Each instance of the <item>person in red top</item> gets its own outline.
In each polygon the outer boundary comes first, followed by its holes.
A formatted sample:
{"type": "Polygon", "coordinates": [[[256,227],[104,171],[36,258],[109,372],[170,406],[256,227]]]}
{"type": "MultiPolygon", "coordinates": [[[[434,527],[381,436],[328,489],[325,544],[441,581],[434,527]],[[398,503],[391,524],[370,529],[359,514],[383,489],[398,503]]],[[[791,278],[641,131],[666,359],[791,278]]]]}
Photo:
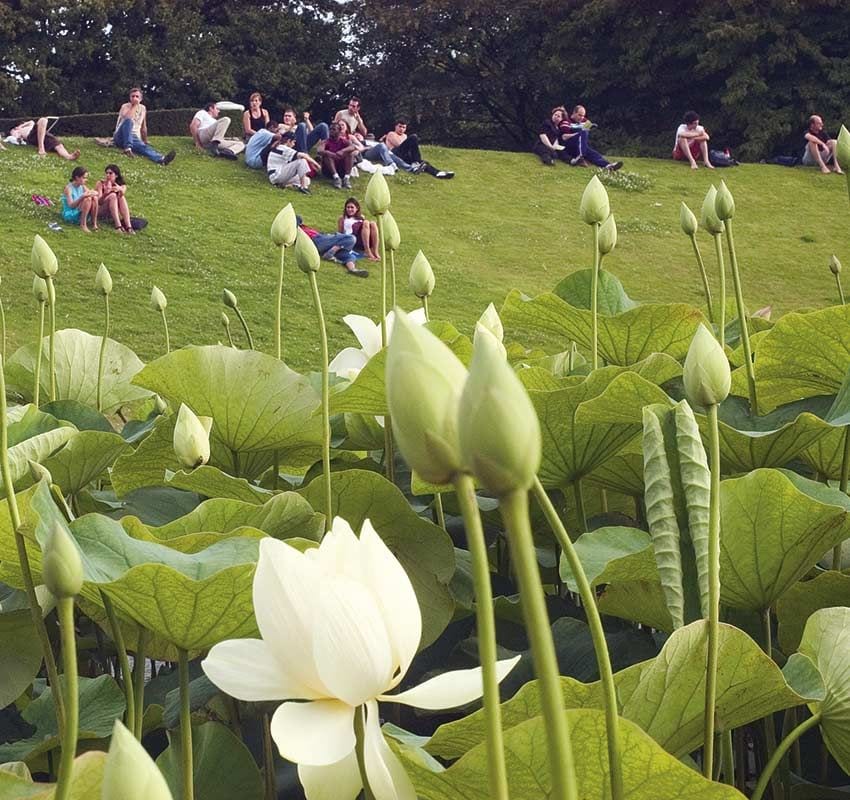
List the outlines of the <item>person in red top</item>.
{"type": "Polygon", "coordinates": [[[328,138],[319,142],[317,152],[322,168],[322,174],[332,179],[335,188],[351,189],[350,176],[354,155],[360,148],[347,136],[347,128],[343,130],[343,125],[334,121],[330,126],[328,138]]]}

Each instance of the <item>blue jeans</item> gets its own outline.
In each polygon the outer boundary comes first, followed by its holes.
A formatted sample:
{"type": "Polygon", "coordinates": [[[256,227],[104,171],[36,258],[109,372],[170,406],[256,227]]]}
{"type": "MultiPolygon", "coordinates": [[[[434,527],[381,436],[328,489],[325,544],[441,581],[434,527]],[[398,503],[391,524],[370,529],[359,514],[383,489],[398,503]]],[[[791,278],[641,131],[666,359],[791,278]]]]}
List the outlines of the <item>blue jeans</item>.
{"type": "Polygon", "coordinates": [[[343,263],[354,260],[354,257],[351,252],[356,246],[356,236],[349,234],[326,234],[320,233],[312,240],[321,256],[333,247],[336,246],[340,248],[335,254],[335,259],[343,263]]]}
{"type": "Polygon", "coordinates": [[[607,167],[609,163],[599,152],[589,146],[588,139],[590,131],[582,130],[567,140],[562,142],[565,148],[563,154],[570,156],[572,158],[581,157],[598,167],[603,168],[607,167]]]}
{"type": "Polygon", "coordinates": [[[296,126],[295,134],[296,138],[296,149],[300,152],[308,152],[319,140],[325,140],[329,138],[329,127],[327,123],[322,122],[316,125],[313,130],[308,132],[306,123],[302,122],[296,126]]]}
{"type": "Polygon", "coordinates": [[[409,172],[412,171],[412,166],[396,155],[383,143],[379,143],[361,153],[363,158],[372,162],[380,162],[384,165],[394,164],[403,171],[409,172]]]}
{"type": "Polygon", "coordinates": [[[123,150],[129,149],[136,154],[142,155],[157,163],[162,162],[164,157],[159,152],[136,136],[132,134],[133,121],[127,117],[118,126],[113,136],[114,145],[123,150]]]}

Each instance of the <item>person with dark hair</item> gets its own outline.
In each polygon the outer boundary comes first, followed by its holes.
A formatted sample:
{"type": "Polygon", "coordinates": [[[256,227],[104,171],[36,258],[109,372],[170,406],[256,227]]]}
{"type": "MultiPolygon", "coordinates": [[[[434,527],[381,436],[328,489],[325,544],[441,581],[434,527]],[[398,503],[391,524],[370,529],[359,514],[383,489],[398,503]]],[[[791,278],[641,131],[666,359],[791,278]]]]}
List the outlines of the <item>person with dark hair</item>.
{"type": "Polygon", "coordinates": [[[842,170],[837,157],[836,149],[837,140],[825,132],[822,118],[815,114],[809,117],[807,128],[804,134],[806,145],[802,155],[802,164],[806,166],[819,166],[822,173],[828,174],[830,170],[828,165],[832,163],[832,170],[838,174],[843,174],[842,170]]]}
{"type": "Polygon", "coordinates": [[[277,132],[278,124],[270,121],[267,127],[256,132],[248,141],[245,151],[245,166],[254,169],[260,169],[266,166],[271,149],[282,140],[277,132]]]}
{"type": "Polygon", "coordinates": [[[289,186],[306,195],[312,194],[309,188],[311,170],[321,170],[320,165],[309,154],[295,150],[295,135],[290,131],[286,131],[277,135],[280,143],[274,145],[268,153],[266,163],[266,170],[269,180],[273,185],[285,188],[289,186]]]}
{"type": "Polygon", "coordinates": [[[594,125],[587,117],[585,106],[576,105],[568,117],[562,120],[558,126],[561,133],[560,140],[564,147],[564,156],[570,157],[570,164],[574,166],[587,166],[588,162],[594,166],[611,171],[618,171],[623,165],[622,161],[609,162],[604,156],[589,145],[589,131],[594,125]]]}
{"type": "Polygon", "coordinates": [[[229,117],[220,117],[220,110],[214,101],[208,101],[203,108],[196,112],[189,125],[189,132],[193,139],[196,148],[200,150],[206,149],[215,155],[219,145],[224,141],[226,133],[231,121],[229,117]]]}
{"type": "Polygon", "coordinates": [[[288,106],[283,109],[282,124],[279,131],[292,131],[295,135],[296,147],[299,152],[308,152],[318,142],[326,140],[329,135],[329,127],[327,123],[321,122],[314,126],[308,111],[302,113],[303,121],[298,123],[295,108],[288,106]]]}
{"type": "Polygon", "coordinates": [[[365,219],[359,203],[356,198],[350,197],[344,202],[343,213],[339,218],[337,232],[341,234],[352,234],[355,238],[355,246],[364,252],[367,258],[372,261],[381,261],[377,251],[379,233],[377,223],[365,219]]]}
{"type": "Polygon", "coordinates": [[[369,271],[357,267],[357,254],[353,252],[356,242],[356,238],[353,234],[337,233],[323,233],[304,224],[301,217],[297,215],[296,219],[300,229],[310,237],[322,258],[326,260],[336,262],[343,266],[349,275],[365,278],[369,276],[369,271]]]}
{"type": "Polygon", "coordinates": [[[99,210],[98,192],[88,188],[86,184],[89,174],[87,169],[82,166],[77,166],[72,170],[70,182],[65,186],[61,200],[62,210],[62,219],[66,222],[73,224],[78,224],[83,232],[90,232],[87,222],[90,218],[93,230],[98,230],[97,222],[99,210]]]}
{"type": "Polygon", "coordinates": [[[270,119],[269,112],[262,105],[263,98],[261,94],[255,91],[249,97],[249,107],[244,111],[242,120],[243,126],[243,139],[246,143],[255,133],[264,129],[268,126],[270,119]]]}
{"type": "Polygon", "coordinates": [[[545,166],[554,166],[556,158],[564,160],[564,145],[560,143],[561,136],[560,125],[566,117],[567,113],[564,107],[560,106],[552,109],[548,118],[543,121],[537,130],[537,138],[532,147],[532,152],[536,154],[545,166]]]}
{"type": "Polygon", "coordinates": [[[332,180],[335,189],[351,189],[350,181],[354,155],[360,150],[356,141],[352,141],[347,134],[347,127],[344,123],[334,122],[330,125],[328,138],[320,142],[317,152],[321,166],[322,174],[332,180]]]}
{"type": "Polygon", "coordinates": [[[348,102],[347,107],[338,111],[333,118],[333,122],[337,122],[344,121],[347,125],[351,135],[361,141],[365,139],[368,133],[367,127],[360,113],[360,99],[357,97],[351,97],[348,102]]]}
{"type": "Polygon", "coordinates": [[[672,155],[673,159],[678,161],[689,160],[691,169],[698,170],[697,158],[701,157],[705,166],[710,169],[715,169],[710,162],[708,148],[709,135],[703,126],[699,124],[699,113],[689,110],[683,116],[683,121],[678,127],[676,134],[676,139],[672,155]]]}
{"type": "Polygon", "coordinates": [[[413,164],[420,163],[424,165],[423,171],[439,179],[450,179],[454,177],[455,173],[451,171],[440,170],[423,159],[419,146],[417,134],[407,134],[408,123],[405,118],[398,118],[395,122],[393,130],[385,134],[382,138],[392,153],[406,162],[413,164]]]}
{"type": "Polygon", "coordinates": [[[146,123],[146,108],[142,103],[142,92],[140,88],[134,86],[129,92],[129,102],[124,103],[120,108],[113,138],[114,145],[123,151],[126,156],[131,157],[135,154],[139,154],[161,165],[167,165],[173,160],[176,154],[176,150],[171,150],[164,156],[149,144],[146,123]]]}
{"type": "Polygon", "coordinates": [[[14,137],[23,143],[37,147],[38,154],[43,156],[50,152],[54,152],[64,159],[73,161],[79,158],[80,150],[69,152],[60,139],[48,131],[48,118],[42,117],[36,121],[30,120],[20,124],[10,131],[10,136],[14,137]]]}
{"type": "Polygon", "coordinates": [[[126,198],[126,183],[117,164],[108,164],[105,168],[104,178],[98,181],[96,185],[96,190],[98,194],[99,206],[98,217],[104,217],[108,215],[113,219],[115,231],[130,234],[136,234],[132,226],[130,212],[126,198]]]}

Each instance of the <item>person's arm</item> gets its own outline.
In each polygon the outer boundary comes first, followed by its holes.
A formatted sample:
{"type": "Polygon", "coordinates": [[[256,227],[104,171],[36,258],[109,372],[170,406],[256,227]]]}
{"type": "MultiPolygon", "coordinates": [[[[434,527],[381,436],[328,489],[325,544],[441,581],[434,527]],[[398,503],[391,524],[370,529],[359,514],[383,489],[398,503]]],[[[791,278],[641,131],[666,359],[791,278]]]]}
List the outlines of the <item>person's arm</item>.
{"type": "Polygon", "coordinates": [[[251,126],[250,121],[251,119],[250,110],[246,109],[243,114],[242,118],[243,130],[243,135],[250,137],[254,132],[251,126]]]}
{"type": "Polygon", "coordinates": [[[553,151],[562,150],[564,149],[562,145],[557,144],[557,141],[554,145],[545,133],[540,133],[539,138],[540,142],[548,149],[553,151]]]}
{"type": "Polygon", "coordinates": [[[202,150],[203,146],[199,136],[200,122],[196,115],[189,124],[189,132],[193,139],[196,149],[202,150]]]}
{"type": "Polygon", "coordinates": [[[364,137],[367,135],[368,131],[366,124],[361,115],[358,112],[355,116],[357,122],[357,126],[354,133],[360,133],[364,137]]]}
{"type": "Polygon", "coordinates": [[[140,127],[140,137],[143,142],[147,144],[148,138],[147,128],[146,123],[146,110],[147,109],[143,110],[141,122],[140,127]]]}
{"type": "Polygon", "coordinates": [[[338,218],[337,233],[342,233],[344,232],[343,225],[344,218],[345,217],[341,216],[338,218]]]}
{"type": "Polygon", "coordinates": [[[828,144],[824,142],[812,133],[807,131],[805,134],[805,139],[811,142],[814,142],[818,148],[828,152],[829,149],[828,144]]]}
{"type": "Polygon", "coordinates": [[[317,170],[321,170],[321,165],[314,159],[308,154],[303,152],[296,153],[296,157],[305,160],[312,167],[317,170]]]}
{"type": "Polygon", "coordinates": [[[335,113],[332,121],[335,123],[339,123],[343,110],[341,110],[335,113]]]}
{"type": "Polygon", "coordinates": [[[382,138],[389,147],[393,149],[401,145],[406,138],[406,136],[402,137],[395,133],[395,131],[391,131],[387,133],[382,138]]]}
{"type": "Polygon", "coordinates": [[[307,130],[307,132],[311,132],[314,128],[311,118],[310,112],[304,111],[302,116],[307,130]]]}
{"type": "Polygon", "coordinates": [[[79,198],[75,199],[72,198],[70,188],[72,184],[66,184],[64,190],[64,194],[66,201],[66,205],[71,208],[77,208],[82,201],[85,196],[86,198],[86,193],[83,193],[79,198]]]}

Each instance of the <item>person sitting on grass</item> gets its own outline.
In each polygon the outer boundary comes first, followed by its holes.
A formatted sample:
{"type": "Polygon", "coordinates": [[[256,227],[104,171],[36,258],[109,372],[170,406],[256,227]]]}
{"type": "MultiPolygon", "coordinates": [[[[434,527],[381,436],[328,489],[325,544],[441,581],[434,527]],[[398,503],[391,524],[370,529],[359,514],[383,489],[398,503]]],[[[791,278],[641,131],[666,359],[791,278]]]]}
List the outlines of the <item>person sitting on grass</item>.
{"type": "Polygon", "coordinates": [[[564,147],[564,155],[570,158],[570,164],[574,166],[585,166],[589,163],[596,167],[610,171],[618,171],[623,165],[622,161],[610,162],[589,145],[589,129],[594,126],[588,118],[585,107],[581,105],[576,105],[570,115],[559,123],[560,140],[564,147]]]}
{"type": "Polygon", "coordinates": [[[295,108],[289,107],[284,108],[281,125],[279,129],[280,132],[291,131],[295,134],[296,147],[299,152],[308,152],[318,142],[325,140],[329,137],[329,127],[327,123],[321,122],[314,126],[309,112],[305,111],[302,115],[303,121],[298,123],[295,108]]]}
{"type": "Polygon", "coordinates": [[[328,138],[320,142],[317,151],[321,167],[322,174],[332,179],[334,188],[339,189],[351,189],[351,172],[355,155],[360,149],[356,141],[350,139],[347,133],[347,127],[344,122],[335,122],[330,125],[328,138]]]}
{"type": "Polygon", "coordinates": [[[710,162],[708,148],[708,142],[710,138],[704,127],[699,124],[699,115],[694,111],[688,111],[684,114],[682,123],[678,126],[674,148],[672,154],[673,159],[679,161],[688,160],[692,170],[698,169],[697,158],[701,157],[705,166],[710,169],[715,169],[710,162]]]}
{"type": "Polygon", "coordinates": [[[131,157],[137,153],[161,165],[168,165],[175,157],[176,151],[172,149],[164,156],[149,144],[146,123],[146,107],[141,103],[142,97],[141,88],[135,87],[130,90],[129,101],[123,104],[120,109],[113,138],[114,145],[123,151],[126,156],[131,157]]]}
{"type": "Polygon", "coordinates": [[[83,232],[91,232],[87,224],[90,218],[93,230],[98,230],[97,222],[99,211],[98,192],[88,188],[86,184],[89,174],[87,169],[82,166],[78,166],[73,169],[70,182],[65,186],[61,202],[62,206],[62,219],[71,224],[78,224],[83,232]]]}
{"type": "Polygon", "coordinates": [[[245,166],[252,169],[258,169],[265,168],[271,149],[281,141],[281,137],[277,132],[278,127],[276,123],[270,122],[267,127],[254,133],[248,141],[245,150],[245,166]]]}
{"type": "Polygon", "coordinates": [[[20,124],[10,131],[10,136],[14,137],[23,143],[37,147],[38,155],[43,156],[50,152],[54,152],[64,159],[73,161],[78,159],[80,155],[80,150],[69,152],[59,138],[47,131],[48,121],[47,117],[41,117],[36,121],[30,120],[20,124]]]}
{"type": "Polygon", "coordinates": [[[537,138],[532,147],[532,152],[536,154],[545,166],[554,166],[555,159],[564,159],[564,146],[560,142],[561,136],[560,125],[567,116],[566,109],[560,106],[552,109],[548,118],[543,121],[538,129],[537,138]]]}
{"type": "Polygon", "coordinates": [[[109,215],[113,221],[116,232],[131,234],[135,234],[135,230],[132,228],[131,217],[126,197],[126,184],[119,167],[115,164],[108,164],[105,168],[104,177],[96,183],[96,190],[98,194],[99,209],[98,216],[102,218],[109,215]]]}
{"type": "Polygon", "coordinates": [[[246,143],[255,133],[268,127],[270,120],[269,112],[262,106],[263,96],[258,92],[253,92],[249,98],[249,108],[244,111],[242,119],[243,129],[243,139],[246,143]]]}
{"type": "Polygon", "coordinates": [[[360,111],[360,99],[357,97],[353,97],[348,100],[347,108],[337,111],[333,119],[334,123],[345,122],[352,137],[360,141],[364,141],[368,134],[367,127],[360,111]]]}
{"type": "Polygon", "coordinates": [[[211,154],[217,154],[218,146],[222,144],[231,121],[229,117],[220,117],[220,110],[214,101],[210,101],[205,104],[204,108],[197,111],[189,124],[189,132],[193,139],[196,149],[201,150],[207,149],[211,154]]]}
{"type": "Polygon", "coordinates": [[[407,134],[408,121],[404,118],[398,118],[395,123],[393,130],[385,134],[382,139],[390,149],[391,153],[412,164],[419,163],[423,164],[425,172],[439,179],[450,179],[454,177],[455,173],[451,171],[439,170],[422,158],[416,134],[407,134]]]}
{"type": "Polygon", "coordinates": [[[317,173],[321,168],[319,164],[309,154],[297,151],[294,146],[295,142],[295,134],[289,130],[280,134],[280,143],[273,146],[267,156],[266,169],[269,180],[273,185],[285,188],[289,186],[306,195],[310,194],[310,174],[314,169],[317,173]]]}
{"type": "Polygon", "coordinates": [[[299,226],[312,240],[322,258],[329,261],[333,261],[341,264],[349,275],[366,278],[369,274],[367,270],[358,268],[356,262],[357,256],[353,251],[356,244],[356,238],[353,234],[337,233],[323,233],[304,224],[300,215],[295,218],[299,226]]]}
{"type": "Polygon", "coordinates": [[[809,117],[807,128],[804,135],[806,144],[801,161],[804,166],[819,166],[822,173],[828,174],[830,170],[828,165],[832,163],[832,171],[838,174],[843,174],[835,149],[837,140],[825,132],[822,118],[816,114],[809,117]]]}
{"type": "Polygon", "coordinates": [[[361,211],[361,206],[355,197],[349,197],[345,202],[342,215],[338,221],[338,233],[349,234],[355,236],[355,247],[364,252],[370,261],[381,261],[377,251],[378,245],[378,228],[375,222],[366,220],[361,211]]]}

